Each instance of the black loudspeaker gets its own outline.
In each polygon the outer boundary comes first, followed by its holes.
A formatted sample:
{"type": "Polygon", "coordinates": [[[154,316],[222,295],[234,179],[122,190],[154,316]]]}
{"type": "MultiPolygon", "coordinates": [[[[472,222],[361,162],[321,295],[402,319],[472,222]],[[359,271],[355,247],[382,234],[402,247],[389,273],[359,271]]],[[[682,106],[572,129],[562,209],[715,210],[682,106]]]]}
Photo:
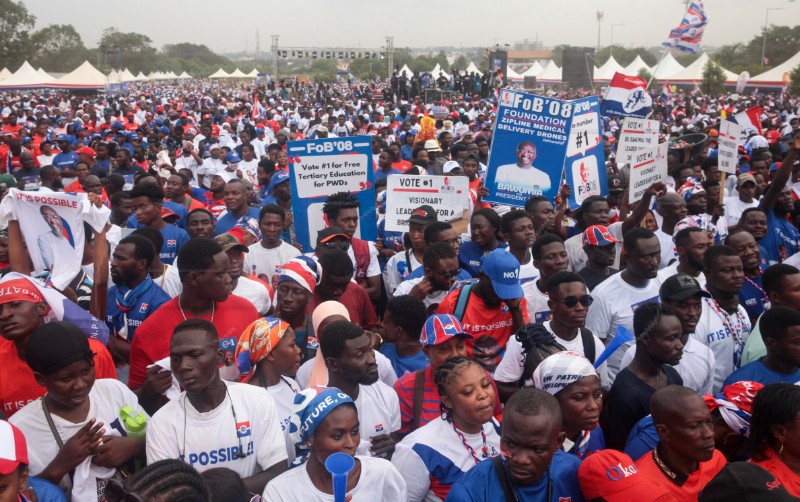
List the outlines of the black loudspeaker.
{"type": "Polygon", "coordinates": [[[562,82],[571,89],[591,89],[594,64],[594,48],[582,47],[566,47],[563,52],[562,82]]]}
{"type": "Polygon", "coordinates": [[[527,89],[535,89],[537,86],[537,81],[536,77],[533,77],[527,76],[525,77],[524,78],[524,88],[527,89]]]}

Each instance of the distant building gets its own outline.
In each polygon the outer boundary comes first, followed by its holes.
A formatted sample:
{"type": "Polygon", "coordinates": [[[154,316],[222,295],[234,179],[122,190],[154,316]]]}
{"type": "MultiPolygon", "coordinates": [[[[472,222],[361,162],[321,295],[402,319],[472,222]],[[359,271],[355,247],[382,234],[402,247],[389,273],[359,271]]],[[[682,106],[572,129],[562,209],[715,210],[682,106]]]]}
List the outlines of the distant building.
{"type": "Polygon", "coordinates": [[[553,59],[554,52],[550,50],[508,50],[508,65],[531,65],[537,62],[544,67],[549,61],[553,59]]]}

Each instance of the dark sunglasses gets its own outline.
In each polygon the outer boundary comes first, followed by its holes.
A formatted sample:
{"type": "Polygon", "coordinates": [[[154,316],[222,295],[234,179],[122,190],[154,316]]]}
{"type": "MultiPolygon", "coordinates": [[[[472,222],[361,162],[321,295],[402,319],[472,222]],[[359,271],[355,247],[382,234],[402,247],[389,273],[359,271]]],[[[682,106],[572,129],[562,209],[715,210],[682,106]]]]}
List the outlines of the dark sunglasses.
{"type": "Polygon", "coordinates": [[[554,302],[564,304],[567,308],[572,308],[576,307],[579,302],[584,308],[588,308],[593,302],[593,297],[589,294],[580,297],[572,296],[566,297],[563,301],[553,300],[554,302]]]}
{"type": "Polygon", "coordinates": [[[342,243],[338,244],[334,243],[325,243],[322,245],[328,249],[334,250],[332,249],[337,249],[345,251],[349,250],[351,244],[347,243],[342,243]]]}
{"type": "Polygon", "coordinates": [[[107,484],[104,491],[104,496],[108,502],[146,502],[143,498],[133,493],[126,490],[123,486],[123,482],[115,478],[111,478],[107,484]]]}

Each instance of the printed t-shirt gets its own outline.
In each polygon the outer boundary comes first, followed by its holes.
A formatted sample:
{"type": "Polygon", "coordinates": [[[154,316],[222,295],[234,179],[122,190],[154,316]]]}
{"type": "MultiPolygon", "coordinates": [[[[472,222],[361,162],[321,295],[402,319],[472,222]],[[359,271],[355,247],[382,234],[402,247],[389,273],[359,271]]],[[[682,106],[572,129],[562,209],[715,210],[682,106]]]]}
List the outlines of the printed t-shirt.
{"type": "Polygon", "coordinates": [[[170,300],[170,296],[153,281],[150,286],[139,298],[137,304],[132,307],[124,316],[118,317],[122,312],[115,299],[119,286],[115,285],[109,290],[108,296],[106,322],[110,332],[121,338],[126,340],[130,343],[134,338],[136,329],[147,317],[151,315],[163,304],[170,300]]]}
{"type": "Polygon", "coordinates": [[[170,265],[174,262],[180,249],[189,239],[189,237],[185,230],[171,224],[167,224],[164,228],[160,230],[164,240],[164,243],[160,251],[160,260],[164,263],[170,265]]]}
{"type": "Polygon", "coordinates": [[[641,458],[635,463],[639,477],[643,479],[645,483],[651,483],[665,488],[678,500],[697,500],[698,495],[706,485],[721,470],[726,466],[727,462],[724,456],[719,450],[715,450],[711,459],[705,462],[699,462],[698,470],[688,475],[675,472],[664,463],[664,458],[659,458],[664,467],[655,462],[654,450],[641,458]],[[664,469],[669,470],[671,474],[678,474],[673,479],[664,469]]]}
{"type": "Polygon", "coordinates": [[[758,242],[766,250],[766,256],[761,257],[767,259],[769,265],[782,262],[797,252],[798,244],[800,241],[800,233],[796,227],[790,222],[784,218],[776,214],[775,210],[767,211],[767,221],[768,229],[766,235],[758,242]]]}
{"type": "Polygon", "coordinates": [[[284,265],[292,259],[302,254],[298,249],[282,240],[277,247],[268,249],[263,246],[261,242],[256,242],[248,247],[249,252],[244,255],[243,269],[246,274],[253,274],[259,277],[264,276],[266,277],[265,281],[269,283],[274,289],[277,289],[277,277],[282,271],[284,265]]]}
{"type": "MultiPolygon", "coordinates": [[[[480,248],[474,241],[469,241],[461,244],[459,250],[458,257],[461,268],[465,270],[474,278],[478,278],[479,273],[481,270],[484,258],[490,251],[480,248]]],[[[507,248],[507,244],[503,242],[498,242],[497,248],[503,249],[507,248]]]]}
{"type": "Polygon", "coordinates": [[[527,307],[528,318],[534,323],[541,323],[551,319],[551,312],[547,302],[549,298],[548,294],[541,291],[538,286],[536,281],[531,281],[522,285],[523,290],[527,307]]]}
{"type": "Polygon", "coordinates": [[[726,377],[740,367],[742,350],[752,328],[745,309],[740,304],[735,314],[729,314],[720,308],[715,300],[711,298],[702,298],[702,310],[693,337],[711,349],[715,358],[715,367],[713,393],[719,392],[726,377]]]}
{"type": "MultiPolygon", "coordinates": [[[[216,236],[228,232],[237,222],[241,217],[236,216],[231,213],[226,211],[223,215],[218,217],[216,223],[214,234],[216,236]]],[[[246,215],[247,217],[258,221],[260,209],[251,207],[246,215]]]]}
{"type": "Polygon", "coordinates": [[[765,452],[765,460],[757,461],[751,458],[749,461],[763,468],[771,473],[786,489],[793,497],[800,497],[800,477],[785,464],[768,445],[765,452]]]}

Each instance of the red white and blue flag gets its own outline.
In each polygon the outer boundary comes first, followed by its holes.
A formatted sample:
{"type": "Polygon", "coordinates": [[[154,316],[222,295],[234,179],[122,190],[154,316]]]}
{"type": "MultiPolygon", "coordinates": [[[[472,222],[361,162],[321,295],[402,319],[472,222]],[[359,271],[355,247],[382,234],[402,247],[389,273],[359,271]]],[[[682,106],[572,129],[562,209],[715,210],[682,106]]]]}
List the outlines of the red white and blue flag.
{"type": "Polygon", "coordinates": [[[619,73],[615,73],[609,84],[600,106],[601,116],[631,117],[645,118],[651,111],[652,107],[652,98],[647,92],[647,81],[639,76],[630,76],[619,73]]]}
{"type": "Polygon", "coordinates": [[[700,53],[700,47],[705,27],[708,22],[708,18],[701,0],[693,0],[682,20],[678,27],[672,30],[667,39],[662,45],[668,47],[675,48],[682,51],[695,54],[700,53]]]}
{"type": "Polygon", "coordinates": [[[672,105],[672,94],[670,88],[669,82],[665,82],[662,86],[662,92],[659,98],[665,105],[672,105]]]}
{"type": "Polygon", "coordinates": [[[734,115],[732,121],[741,126],[742,136],[742,140],[744,141],[753,134],[763,135],[761,120],[762,107],[758,106],[754,106],[734,115]]]}

